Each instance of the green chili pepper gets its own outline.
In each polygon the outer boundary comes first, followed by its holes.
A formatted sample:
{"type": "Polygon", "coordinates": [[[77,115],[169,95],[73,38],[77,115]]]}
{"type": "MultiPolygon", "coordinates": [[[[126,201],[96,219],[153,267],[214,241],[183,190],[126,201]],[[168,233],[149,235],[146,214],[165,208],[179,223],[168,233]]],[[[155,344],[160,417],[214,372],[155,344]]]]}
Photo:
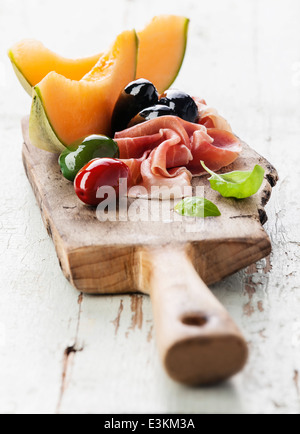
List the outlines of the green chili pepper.
{"type": "Polygon", "coordinates": [[[86,165],[90,161],[95,158],[119,158],[119,149],[117,144],[115,141],[108,137],[100,135],[91,135],[84,139],[82,143],[77,147],[71,147],[63,151],[59,158],[59,163],[63,176],[70,181],[74,181],[75,178],[80,169],[86,165]]]}

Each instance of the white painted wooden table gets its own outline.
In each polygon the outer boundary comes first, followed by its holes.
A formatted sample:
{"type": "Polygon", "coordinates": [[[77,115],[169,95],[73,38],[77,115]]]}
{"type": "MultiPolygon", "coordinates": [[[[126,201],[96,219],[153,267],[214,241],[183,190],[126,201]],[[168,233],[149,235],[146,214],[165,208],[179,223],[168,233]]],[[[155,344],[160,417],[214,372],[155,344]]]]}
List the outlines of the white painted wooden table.
{"type": "Polygon", "coordinates": [[[1,297],[0,306],[0,413],[45,413],[190,412],[300,413],[300,281],[299,277],[300,261],[300,151],[300,4],[298,0],[194,0],[176,1],[112,0],[108,3],[95,0],[78,1],[56,0],[0,0],[0,143],[1,147],[0,264],[1,297]],[[91,297],[78,294],[63,277],[51,242],[42,223],[39,211],[22,166],[20,118],[29,111],[30,100],[17,82],[4,52],[14,42],[24,37],[34,37],[42,40],[49,48],[71,57],[92,54],[100,51],[108,45],[116,33],[124,28],[141,27],[154,15],[160,13],[176,13],[192,17],[186,60],[175,86],[204,98],[218,109],[231,123],[235,132],[271,161],[279,171],[280,181],[267,208],[269,219],[266,228],[272,239],[273,251],[271,257],[258,263],[212,287],[213,292],[224,304],[241,328],[249,342],[251,356],[245,371],[226,384],[207,389],[189,389],[176,384],[166,377],[161,367],[155,344],[150,301],[146,296],[91,297]]]}

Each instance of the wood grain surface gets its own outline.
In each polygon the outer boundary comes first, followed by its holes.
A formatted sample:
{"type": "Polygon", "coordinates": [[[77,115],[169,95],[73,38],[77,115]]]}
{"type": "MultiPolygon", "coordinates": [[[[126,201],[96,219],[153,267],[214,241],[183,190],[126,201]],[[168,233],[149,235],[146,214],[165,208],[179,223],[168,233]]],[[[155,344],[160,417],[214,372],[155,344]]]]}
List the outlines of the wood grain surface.
{"type": "MultiPolygon", "coordinates": [[[[182,218],[175,220],[174,204],[164,201],[156,201],[157,208],[153,209],[153,201],[140,199],[138,219],[121,219],[119,209],[115,221],[98,221],[96,209],[80,203],[73,189],[73,184],[64,179],[60,172],[57,156],[31,146],[28,130],[28,117],[22,123],[24,141],[23,150],[23,161],[26,173],[35,194],[47,230],[54,242],[61,267],[66,277],[76,288],[84,293],[115,293],[140,291],[151,295],[153,306],[157,339],[162,360],[166,370],[173,379],[188,385],[199,385],[215,383],[226,379],[240,371],[246,363],[248,351],[245,340],[225,309],[215,298],[197,274],[195,268],[207,284],[215,283],[224,277],[268,255],[271,250],[271,243],[262,226],[266,219],[265,206],[278,179],[277,172],[270,163],[244,143],[241,155],[227,170],[252,170],[256,163],[265,168],[265,178],[260,190],[256,195],[246,200],[226,199],[211,189],[207,180],[208,176],[196,177],[192,180],[194,190],[200,187],[200,195],[213,201],[222,210],[219,218],[196,219],[182,218]],[[168,208],[168,222],[160,211],[166,204],[168,208]]],[[[127,204],[129,214],[131,204],[127,204]]]]}
{"type": "Polygon", "coordinates": [[[143,0],[114,0],[110,6],[95,0],[73,1],[71,11],[69,2],[54,0],[50,2],[11,0],[2,0],[0,6],[0,121],[1,143],[0,265],[1,281],[0,326],[0,413],[7,413],[94,413],[103,412],[274,413],[299,413],[300,334],[299,311],[299,245],[300,191],[299,187],[300,83],[300,5],[298,0],[213,0],[209,2],[190,0],[182,2],[152,0],[145,8],[143,0]],[[22,141],[20,120],[30,108],[30,100],[13,75],[6,51],[13,43],[25,37],[35,37],[60,54],[71,57],[85,56],[105,49],[118,31],[135,26],[143,27],[152,15],[171,12],[190,16],[191,22],[187,53],[184,64],[175,86],[195,95],[201,95],[229,120],[237,134],[275,165],[281,178],[266,208],[269,220],[264,226],[272,242],[272,255],[209,287],[244,332],[252,354],[244,371],[226,383],[209,389],[189,389],[176,384],[165,375],[157,354],[150,298],[139,294],[94,297],[86,294],[80,295],[64,277],[58,264],[56,252],[41,220],[39,208],[23,169],[20,145],[22,141]]]}
{"type": "MultiPolygon", "coordinates": [[[[211,189],[206,176],[193,178],[193,188],[201,187],[202,195],[217,205],[222,214],[219,218],[193,219],[185,217],[174,219],[175,212],[172,203],[168,220],[164,222],[161,210],[150,212],[153,201],[141,200],[137,221],[129,218],[121,222],[118,211],[114,221],[99,222],[95,208],[87,206],[80,202],[74,192],[73,184],[62,177],[58,163],[58,156],[36,148],[31,145],[28,132],[28,117],[22,123],[24,141],[23,152],[23,163],[41,211],[43,220],[49,234],[53,239],[62,269],[68,280],[79,290],[85,293],[96,293],[149,292],[144,277],[142,255],[145,250],[160,246],[186,247],[193,263],[206,283],[211,284],[268,255],[271,250],[271,243],[261,224],[266,222],[266,214],[264,208],[270,197],[272,188],[276,184],[278,177],[276,170],[269,162],[244,143],[240,157],[223,171],[242,170],[252,170],[255,164],[260,164],[265,170],[265,178],[260,190],[256,195],[244,200],[227,199],[211,189]]],[[[164,201],[156,201],[159,208],[163,206],[164,201]]]]}

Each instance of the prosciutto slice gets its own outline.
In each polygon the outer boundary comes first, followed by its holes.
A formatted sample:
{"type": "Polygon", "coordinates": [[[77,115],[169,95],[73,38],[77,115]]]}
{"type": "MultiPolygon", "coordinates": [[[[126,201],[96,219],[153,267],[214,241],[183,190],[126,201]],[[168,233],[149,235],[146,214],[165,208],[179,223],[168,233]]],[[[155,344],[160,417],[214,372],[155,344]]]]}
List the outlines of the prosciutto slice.
{"type": "Polygon", "coordinates": [[[152,136],[153,140],[159,140],[158,134],[162,135],[165,129],[172,129],[186,146],[190,147],[189,137],[184,127],[180,118],[173,116],[162,116],[136,125],[134,126],[116,133],[115,136],[119,146],[121,159],[127,153],[131,154],[137,152],[137,148],[145,141],[149,144],[152,136]],[[140,139],[127,142],[119,139],[140,139]]]}
{"type": "Polygon", "coordinates": [[[153,165],[153,161],[156,151],[155,149],[150,155],[141,165],[141,172],[142,182],[129,190],[129,197],[149,196],[153,198],[167,199],[171,197],[171,196],[175,198],[183,197],[187,191],[190,191],[192,175],[185,167],[173,168],[167,171],[167,175],[165,176],[159,173],[154,175],[152,169],[153,165]]]}
{"type": "Polygon", "coordinates": [[[130,173],[129,183],[129,187],[139,184],[142,180],[141,171],[141,167],[142,163],[146,160],[150,153],[150,151],[146,151],[142,157],[141,158],[137,158],[123,159],[122,161],[128,166],[130,173]]]}
{"type": "Polygon", "coordinates": [[[199,123],[203,125],[207,128],[214,128],[227,131],[232,133],[231,125],[226,121],[223,117],[219,115],[216,109],[210,107],[206,104],[205,100],[195,97],[194,96],[194,100],[198,108],[199,114],[199,123]]]}
{"type": "Polygon", "coordinates": [[[199,163],[202,159],[206,166],[210,168],[211,170],[216,171],[234,162],[243,148],[239,139],[231,133],[225,130],[221,130],[214,128],[207,129],[207,133],[211,140],[207,141],[205,139],[197,140],[197,136],[192,142],[192,151],[193,159],[188,163],[187,167],[195,177],[203,172],[203,168],[199,163]]]}
{"type": "Polygon", "coordinates": [[[187,187],[191,187],[191,178],[204,172],[200,163],[202,159],[211,170],[217,170],[233,162],[238,156],[242,147],[239,139],[226,129],[212,128],[207,129],[205,125],[188,122],[174,116],[163,116],[131,127],[115,134],[114,140],[117,141],[120,151],[120,158],[130,168],[131,176],[131,186],[136,186],[130,189],[130,196],[149,195],[154,187],[163,187],[174,188],[174,197],[182,197],[187,187]]]}

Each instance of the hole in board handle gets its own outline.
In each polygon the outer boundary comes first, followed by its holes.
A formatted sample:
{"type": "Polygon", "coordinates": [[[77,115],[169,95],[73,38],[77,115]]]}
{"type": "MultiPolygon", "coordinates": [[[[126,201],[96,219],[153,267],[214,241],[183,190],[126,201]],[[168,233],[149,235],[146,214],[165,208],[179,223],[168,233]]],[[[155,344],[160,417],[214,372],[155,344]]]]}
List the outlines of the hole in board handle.
{"type": "Polygon", "coordinates": [[[202,327],[207,324],[208,320],[208,317],[205,315],[201,313],[193,313],[191,314],[185,315],[181,320],[181,322],[185,325],[189,326],[193,326],[202,327]]]}

